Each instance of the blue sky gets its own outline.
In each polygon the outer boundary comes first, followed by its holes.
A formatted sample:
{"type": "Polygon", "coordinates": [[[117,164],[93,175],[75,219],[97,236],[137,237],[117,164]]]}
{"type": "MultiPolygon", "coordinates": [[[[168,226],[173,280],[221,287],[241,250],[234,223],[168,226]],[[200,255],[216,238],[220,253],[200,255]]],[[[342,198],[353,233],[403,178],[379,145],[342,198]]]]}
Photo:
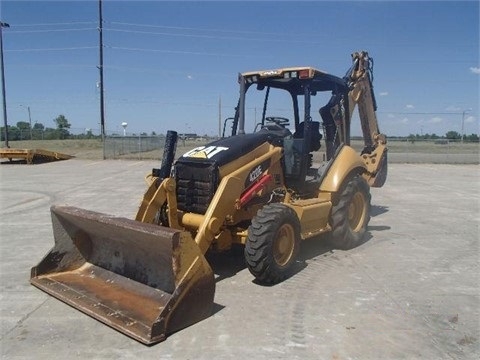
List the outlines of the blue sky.
{"type": "MultiPolygon", "coordinates": [[[[270,1],[223,1],[211,2],[123,1],[103,0],[104,31],[104,77],[106,109],[106,127],[108,132],[120,132],[122,122],[128,122],[128,132],[164,133],[169,129],[212,135],[218,134],[219,103],[221,97],[221,118],[233,115],[238,95],[237,72],[292,66],[313,66],[341,77],[351,64],[350,53],[366,49],[374,59],[374,82],[381,130],[388,135],[400,135],[433,133],[443,135],[450,130],[461,131],[462,114],[465,109],[465,134],[479,133],[479,2],[371,1],[336,2],[270,1]]],[[[98,133],[99,126],[98,53],[98,1],[2,1],[0,6],[0,19],[11,26],[3,30],[7,106],[9,124],[28,120],[27,106],[31,109],[32,122],[39,122],[54,128],[53,118],[63,113],[78,133],[89,127],[98,133]]],[[[247,112],[247,122],[253,123],[262,110],[252,103],[247,112]]],[[[277,115],[282,115],[286,105],[279,102],[277,115]]],[[[353,133],[361,134],[356,124],[353,133]]]]}

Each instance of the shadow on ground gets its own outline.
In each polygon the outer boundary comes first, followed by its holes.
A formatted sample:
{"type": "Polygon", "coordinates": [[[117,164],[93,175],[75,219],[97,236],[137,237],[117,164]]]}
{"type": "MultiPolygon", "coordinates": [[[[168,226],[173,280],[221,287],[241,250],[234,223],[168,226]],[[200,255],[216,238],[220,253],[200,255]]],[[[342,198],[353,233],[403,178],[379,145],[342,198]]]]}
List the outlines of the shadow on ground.
{"type": "MultiPolygon", "coordinates": [[[[207,253],[206,258],[216,276],[216,282],[232,277],[246,268],[243,245],[234,244],[231,250],[223,253],[207,253]]],[[[335,248],[329,240],[329,234],[325,234],[301,241],[300,251],[297,260],[290,277],[298,273],[308,266],[308,262],[312,259],[334,253],[335,248]]],[[[389,230],[390,226],[369,226],[362,242],[355,247],[362,246],[373,238],[372,232],[389,230]]],[[[371,217],[379,216],[389,211],[387,206],[371,205],[371,217]]],[[[266,285],[258,282],[254,278],[253,282],[260,285],[266,285]]]]}
{"type": "Polygon", "coordinates": [[[381,215],[389,211],[389,209],[387,206],[377,205],[372,205],[371,208],[371,217],[375,217],[379,215],[381,215]]]}

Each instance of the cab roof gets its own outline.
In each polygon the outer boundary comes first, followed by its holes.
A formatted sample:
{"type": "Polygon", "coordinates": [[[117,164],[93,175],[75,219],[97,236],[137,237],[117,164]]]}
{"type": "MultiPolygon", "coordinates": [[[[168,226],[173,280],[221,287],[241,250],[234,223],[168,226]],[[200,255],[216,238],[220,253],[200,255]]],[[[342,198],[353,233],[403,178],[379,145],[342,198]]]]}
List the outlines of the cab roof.
{"type": "Polygon", "coordinates": [[[348,87],[347,82],[343,79],[312,67],[291,67],[267,70],[245,72],[240,75],[245,79],[247,87],[255,83],[259,87],[265,86],[275,88],[284,89],[295,95],[302,95],[304,91],[304,85],[309,83],[310,91],[323,91],[348,92],[348,87]]]}

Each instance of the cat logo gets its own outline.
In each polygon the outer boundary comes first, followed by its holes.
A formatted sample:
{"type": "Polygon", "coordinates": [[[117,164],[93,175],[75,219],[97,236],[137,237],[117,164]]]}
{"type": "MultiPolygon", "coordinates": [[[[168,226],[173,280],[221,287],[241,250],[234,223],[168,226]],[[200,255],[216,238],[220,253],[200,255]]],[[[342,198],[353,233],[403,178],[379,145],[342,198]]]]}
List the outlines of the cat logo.
{"type": "Polygon", "coordinates": [[[182,156],[185,157],[203,159],[210,159],[222,151],[230,149],[228,147],[214,146],[204,147],[206,146],[200,146],[189,151],[182,156]]]}

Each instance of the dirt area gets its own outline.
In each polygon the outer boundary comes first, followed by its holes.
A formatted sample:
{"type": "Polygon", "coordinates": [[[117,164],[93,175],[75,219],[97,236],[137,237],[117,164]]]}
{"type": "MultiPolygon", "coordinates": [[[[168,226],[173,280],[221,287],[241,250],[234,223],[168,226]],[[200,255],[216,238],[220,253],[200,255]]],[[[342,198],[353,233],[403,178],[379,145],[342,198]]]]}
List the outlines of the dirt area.
{"type": "MultiPolygon", "coordinates": [[[[389,159],[398,162],[421,162],[450,163],[454,162],[479,163],[480,144],[476,143],[464,143],[444,142],[440,143],[415,141],[415,142],[405,141],[389,141],[388,146],[389,154],[394,156],[389,159]]],[[[43,149],[51,151],[56,151],[74,156],[79,159],[99,160],[103,158],[103,144],[101,140],[97,139],[89,139],[80,140],[71,139],[67,140],[44,140],[22,141],[11,141],[9,147],[33,149],[43,149]]],[[[118,159],[149,160],[161,160],[163,148],[157,149],[145,152],[138,152],[119,155],[114,158],[118,159]]],[[[177,157],[191,149],[206,143],[195,140],[180,141],[177,146],[177,157]]],[[[315,162],[320,162],[324,159],[323,145],[321,150],[313,154],[315,162]]],[[[362,141],[354,140],[351,145],[360,152],[363,146],[362,141]]]]}

